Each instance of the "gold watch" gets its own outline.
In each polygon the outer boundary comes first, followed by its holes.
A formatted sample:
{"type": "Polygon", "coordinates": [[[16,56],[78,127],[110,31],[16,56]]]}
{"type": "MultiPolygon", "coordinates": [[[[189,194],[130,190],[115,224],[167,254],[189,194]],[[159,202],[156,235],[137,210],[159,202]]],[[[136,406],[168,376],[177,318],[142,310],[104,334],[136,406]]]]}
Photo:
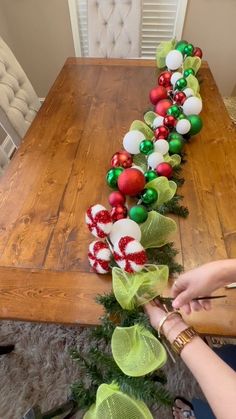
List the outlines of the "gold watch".
{"type": "Polygon", "coordinates": [[[189,327],[180,333],[172,343],[171,346],[175,353],[176,352],[179,356],[181,352],[185,345],[192,341],[192,339],[196,336],[198,336],[197,332],[195,331],[193,327],[189,327]]]}

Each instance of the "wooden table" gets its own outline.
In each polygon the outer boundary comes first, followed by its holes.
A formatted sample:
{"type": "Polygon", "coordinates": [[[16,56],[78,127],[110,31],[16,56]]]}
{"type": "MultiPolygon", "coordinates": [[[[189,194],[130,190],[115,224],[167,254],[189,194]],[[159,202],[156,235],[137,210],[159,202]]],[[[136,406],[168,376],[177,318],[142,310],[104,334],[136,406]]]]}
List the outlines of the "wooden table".
{"type": "MultiPolygon", "coordinates": [[[[87,248],[92,239],[84,222],[84,213],[91,204],[100,203],[107,205],[108,188],[105,182],[105,176],[112,154],[121,147],[122,139],[134,119],[142,119],[143,111],[149,108],[148,91],[155,84],[156,74],[154,62],[149,60],[85,59],[69,58],[58,77],[14,158],[0,183],[0,318],[91,325],[97,323],[102,311],[93,299],[96,294],[111,290],[110,276],[98,276],[90,272],[87,256],[87,248]]],[[[204,103],[203,119],[204,127],[200,135],[196,136],[187,147],[188,163],[184,166],[185,186],[180,190],[191,213],[187,220],[178,220],[179,228],[176,244],[182,250],[180,259],[186,270],[211,260],[236,256],[236,156],[236,136],[235,129],[228,115],[209,69],[205,63],[200,73],[203,80],[201,91],[204,103]]],[[[198,330],[205,333],[236,335],[236,290],[227,291],[228,299],[213,303],[215,308],[209,313],[196,314],[192,319],[198,330]]]]}

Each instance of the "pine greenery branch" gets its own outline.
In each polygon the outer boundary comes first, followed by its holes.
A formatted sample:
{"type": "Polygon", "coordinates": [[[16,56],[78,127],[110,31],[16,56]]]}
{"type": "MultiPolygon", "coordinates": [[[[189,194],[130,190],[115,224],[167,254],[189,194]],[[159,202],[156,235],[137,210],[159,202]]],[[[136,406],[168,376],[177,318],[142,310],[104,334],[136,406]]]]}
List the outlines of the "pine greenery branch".
{"type": "Polygon", "coordinates": [[[153,263],[159,265],[168,265],[170,274],[179,273],[183,271],[183,269],[182,265],[181,265],[175,261],[175,256],[179,253],[177,249],[175,249],[174,244],[175,243],[169,243],[163,246],[164,247],[158,248],[148,249],[147,252],[148,259],[149,263],[153,263]]]}
{"type": "Polygon", "coordinates": [[[185,206],[180,205],[179,202],[180,201],[183,199],[183,196],[179,195],[175,195],[170,201],[162,205],[158,208],[158,212],[163,215],[170,213],[177,215],[181,217],[186,218],[189,214],[188,208],[185,206]]]}
{"type": "Polygon", "coordinates": [[[71,395],[73,400],[78,404],[79,408],[83,410],[84,409],[88,408],[94,403],[96,399],[97,385],[93,384],[90,385],[89,388],[81,381],[75,383],[71,385],[71,395]]]}

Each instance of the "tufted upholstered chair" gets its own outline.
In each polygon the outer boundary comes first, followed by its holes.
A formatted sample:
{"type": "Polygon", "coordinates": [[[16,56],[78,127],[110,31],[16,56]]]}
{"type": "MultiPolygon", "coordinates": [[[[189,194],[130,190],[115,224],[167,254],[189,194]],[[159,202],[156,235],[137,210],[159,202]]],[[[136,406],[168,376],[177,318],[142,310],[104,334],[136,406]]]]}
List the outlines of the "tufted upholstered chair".
{"type": "Polygon", "coordinates": [[[141,12],[141,0],[87,0],[88,26],[88,36],[89,56],[100,57],[134,58],[140,56],[140,34],[141,12]]]}
{"type": "Polygon", "coordinates": [[[10,49],[0,36],[0,123],[12,139],[17,148],[18,147],[22,138],[26,132],[40,107],[40,102],[29,80],[10,49]]]}

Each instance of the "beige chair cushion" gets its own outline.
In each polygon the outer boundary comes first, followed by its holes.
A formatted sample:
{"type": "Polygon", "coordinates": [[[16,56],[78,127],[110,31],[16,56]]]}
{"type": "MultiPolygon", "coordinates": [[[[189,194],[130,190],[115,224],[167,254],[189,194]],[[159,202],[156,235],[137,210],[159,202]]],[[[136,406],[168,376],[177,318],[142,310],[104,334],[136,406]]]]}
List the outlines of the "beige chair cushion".
{"type": "Polygon", "coordinates": [[[0,38],[0,114],[0,121],[10,136],[14,135],[14,130],[20,140],[26,132],[40,107],[40,102],[29,80],[10,49],[3,40],[4,39],[0,38]],[[12,132],[6,125],[8,123],[12,125],[12,132]]]}
{"type": "Polygon", "coordinates": [[[88,32],[89,56],[100,57],[113,57],[124,58],[128,57],[132,58],[140,56],[140,33],[141,11],[141,0],[88,0],[88,32]]]}

